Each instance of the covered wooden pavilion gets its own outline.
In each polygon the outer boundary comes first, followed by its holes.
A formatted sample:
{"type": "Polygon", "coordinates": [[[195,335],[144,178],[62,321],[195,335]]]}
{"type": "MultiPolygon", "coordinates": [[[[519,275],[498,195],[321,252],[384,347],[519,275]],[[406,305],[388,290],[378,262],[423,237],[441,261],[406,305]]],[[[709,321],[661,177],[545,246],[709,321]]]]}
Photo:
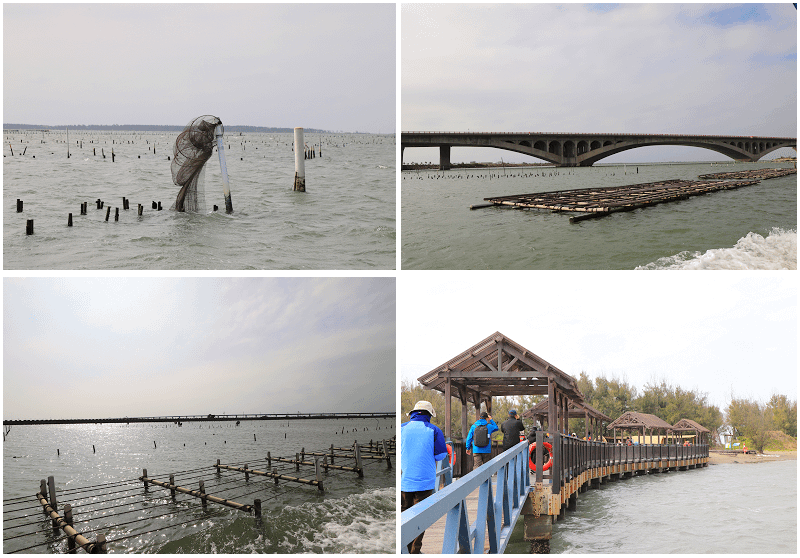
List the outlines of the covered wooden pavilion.
{"type": "Polygon", "coordinates": [[[616,430],[633,431],[638,432],[643,441],[647,435],[653,436],[653,431],[662,431],[666,437],[673,431],[673,426],[657,416],[650,414],[628,411],[623,414],[606,427],[613,430],[614,439],[616,440],[616,430]]]}
{"type": "Polygon", "coordinates": [[[708,443],[707,436],[711,431],[698,423],[690,419],[681,419],[672,426],[673,431],[678,432],[695,431],[695,444],[704,444],[708,443]]]}
{"type": "Polygon", "coordinates": [[[551,433],[567,433],[567,419],[570,402],[583,403],[583,397],[575,379],[501,333],[496,332],[417,379],[425,388],[442,392],[445,398],[445,436],[451,439],[451,403],[454,396],[462,403],[461,420],[462,432],[465,438],[469,429],[468,404],[473,403],[475,411],[475,421],[479,417],[480,403],[485,403],[487,411],[491,414],[493,398],[501,396],[536,395],[548,395],[548,403],[546,414],[548,429],[551,433]]]}
{"type": "MultiPolygon", "coordinates": [[[[603,423],[610,423],[612,419],[587,403],[574,400],[570,400],[568,407],[568,418],[573,419],[584,419],[584,438],[595,440],[599,439],[602,435],[603,429],[603,423]]],[[[547,414],[549,406],[549,399],[544,399],[522,414],[523,418],[532,418],[539,421],[543,426],[547,421],[547,414]]]]}

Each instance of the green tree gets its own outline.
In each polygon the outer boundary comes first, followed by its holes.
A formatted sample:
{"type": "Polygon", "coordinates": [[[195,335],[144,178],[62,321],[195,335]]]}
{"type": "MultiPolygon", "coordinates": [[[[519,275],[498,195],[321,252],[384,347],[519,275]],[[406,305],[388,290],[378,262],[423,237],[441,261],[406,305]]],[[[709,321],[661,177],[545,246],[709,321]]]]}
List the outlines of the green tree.
{"type": "Polygon", "coordinates": [[[732,398],[727,410],[727,420],[735,435],[747,438],[756,450],[761,453],[769,440],[768,432],[772,425],[772,410],[769,405],[762,404],[755,400],[732,398]]]}
{"type": "Polygon", "coordinates": [[[772,414],[772,429],[781,431],[790,436],[797,437],[797,402],[788,400],[786,395],[773,394],[767,405],[770,409],[772,414]]]}

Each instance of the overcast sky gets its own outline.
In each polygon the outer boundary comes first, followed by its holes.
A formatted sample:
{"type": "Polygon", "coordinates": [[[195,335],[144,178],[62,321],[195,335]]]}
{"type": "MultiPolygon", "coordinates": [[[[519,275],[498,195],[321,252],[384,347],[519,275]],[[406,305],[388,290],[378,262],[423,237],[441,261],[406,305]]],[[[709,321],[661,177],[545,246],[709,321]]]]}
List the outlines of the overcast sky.
{"type": "MultiPolygon", "coordinates": [[[[405,4],[401,8],[401,131],[585,132],[693,134],[797,137],[797,12],[792,4],[527,4],[405,4]]],[[[683,160],[731,160],[710,150],[669,146],[635,149],[604,159],[603,163],[683,160]]],[[[542,161],[503,150],[455,147],[451,154],[451,161],[542,161]]],[[[405,149],[404,161],[438,161],[437,149],[405,149]]],[[[784,155],[797,155],[789,148],[778,150],[784,155]]]]}
{"type": "Polygon", "coordinates": [[[55,125],[70,124],[139,124],[184,125],[198,115],[214,114],[227,125],[302,127],[341,131],[394,132],[396,116],[396,9],[394,4],[98,4],[3,4],[3,123],[55,125]]]}
{"type": "Polygon", "coordinates": [[[257,278],[5,278],[3,298],[3,419],[84,418],[222,413],[369,412],[394,411],[396,390],[395,313],[395,278],[289,279],[257,278]]]}
{"type": "Polygon", "coordinates": [[[765,402],[776,392],[797,400],[797,281],[794,274],[725,272],[718,274],[688,274],[661,272],[646,277],[633,272],[539,272],[531,274],[508,272],[428,272],[403,275],[398,292],[398,350],[402,380],[413,381],[498,331],[576,379],[583,370],[591,377],[622,378],[640,390],[648,383],[659,381],[708,394],[709,402],[725,410],[732,394],[740,398],[755,398],[765,402]]]}

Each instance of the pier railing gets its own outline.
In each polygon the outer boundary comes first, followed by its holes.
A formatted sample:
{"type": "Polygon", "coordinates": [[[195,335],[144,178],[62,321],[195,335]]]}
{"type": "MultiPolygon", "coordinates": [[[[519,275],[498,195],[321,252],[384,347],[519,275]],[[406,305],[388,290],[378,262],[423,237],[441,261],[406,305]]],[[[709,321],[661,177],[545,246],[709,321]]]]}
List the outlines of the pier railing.
{"type": "Polygon", "coordinates": [[[489,553],[502,553],[507,545],[513,527],[520,514],[530,488],[530,476],[528,472],[528,442],[524,441],[453,483],[445,487],[401,514],[401,548],[403,553],[408,553],[407,545],[442,517],[446,516],[443,544],[440,550],[442,554],[465,553],[482,553],[488,537],[489,553]],[[470,523],[466,498],[479,488],[478,504],[474,522],[470,523]]]}
{"type": "Polygon", "coordinates": [[[604,467],[612,467],[629,464],[650,464],[654,467],[670,468],[676,466],[671,464],[709,457],[709,445],[648,444],[628,445],[584,440],[560,434],[556,435],[557,443],[552,436],[542,431],[537,431],[535,449],[531,450],[535,465],[535,483],[548,482],[552,483],[552,493],[558,493],[563,485],[588,470],[604,467]],[[547,463],[552,457],[552,463],[548,468],[547,463]],[[552,482],[554,477],[561,482],[552,482]]]}

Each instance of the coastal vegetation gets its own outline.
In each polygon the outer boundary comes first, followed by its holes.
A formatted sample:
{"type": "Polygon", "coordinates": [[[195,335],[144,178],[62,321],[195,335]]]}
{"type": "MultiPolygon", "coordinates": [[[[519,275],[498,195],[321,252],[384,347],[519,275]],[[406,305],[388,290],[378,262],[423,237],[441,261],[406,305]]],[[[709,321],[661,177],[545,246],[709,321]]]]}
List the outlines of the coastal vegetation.
{"type": "MultiPolygon", "coordinates": [[[[681,419],[691,419],[712,431],[712,443],[719,443],[719,431],[727,429],[737,438],[748,443],[748,447],[760,451],[776,446],[796,448],[797,424],[797,403],[780,394],[773,395],[769,402],[761,403],[754,399],[732,398],[724,413],[720,408],[710,403],[707,394],[673,385],[664,380],[650,381],[640,390],[624,379],[599,377],[591,379],[586,372],[581,372],[577,383],[586,403],[614,419],[628,411],[652,414],[673,425],[681,419]]],[[[426,400],[432,403],[437,416],[430,421],[444,430],[445,401],[441,392],[428,390],[418,383],[404,380],[401,384],[401,410],[404,422],[417,400],[426,400]]],[[[498,424],[507,419],[509,410],[514,409],[521,414],[546,397],[542,396],[497,397],[493,402],[492,415],[498,424]]],[[[454,397],[451,406],[451,430],[453,438],[461,438],[461,403],[454,397]]],[[[569,430],[578,433],[584,432],[584,419],[569,419],[569,430]]],[[[468,426],[474,422],[474,416],[469,415],[468,426]]]]}

